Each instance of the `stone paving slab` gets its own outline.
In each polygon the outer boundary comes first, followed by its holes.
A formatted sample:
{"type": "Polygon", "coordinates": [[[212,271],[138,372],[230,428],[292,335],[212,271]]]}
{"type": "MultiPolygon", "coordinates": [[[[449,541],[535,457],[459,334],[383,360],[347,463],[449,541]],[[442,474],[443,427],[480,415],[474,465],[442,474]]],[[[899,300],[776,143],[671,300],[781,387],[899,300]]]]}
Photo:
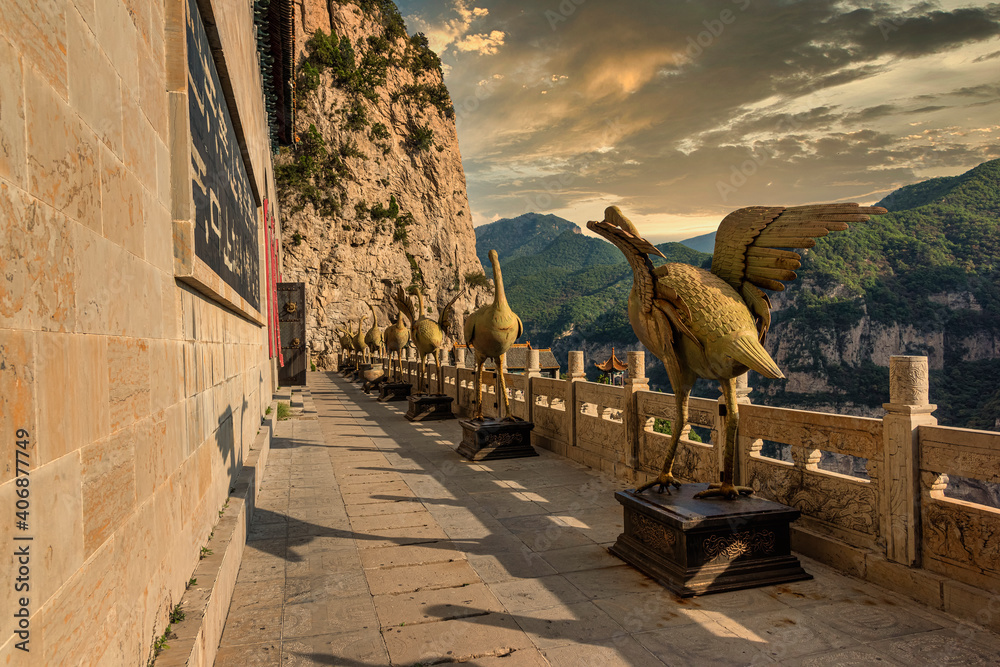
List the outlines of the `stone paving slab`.
{"type": "Polygon", "coordinates": [[[462,435],[457,422],[408,423],[397,406],[380,404],[334,374],[310,373],[301,418],[278,423],[216,664],[222,667],[297,665],[425,665],[446,662],[498,667],[614,665],[710,665],[998,664],[1000,637],[804,558],[803,564],[815,580],[688,599],[679,598],[606,552],[622,529],[622,512],[612,494],[622,486],[612,478],[541,449],[537,458],[470,464],[453,452],[462,435]]]}

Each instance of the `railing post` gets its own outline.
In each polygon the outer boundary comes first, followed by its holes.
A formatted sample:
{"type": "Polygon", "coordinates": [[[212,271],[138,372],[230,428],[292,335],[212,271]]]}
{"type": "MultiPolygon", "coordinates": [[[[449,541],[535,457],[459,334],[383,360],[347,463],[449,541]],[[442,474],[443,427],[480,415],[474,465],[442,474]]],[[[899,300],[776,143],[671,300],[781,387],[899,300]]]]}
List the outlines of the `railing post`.
{"type": "Polygon", "coordinates": [[[576,428],[578,411],[576,403],[576,382],[585,381],[586,377],[584,366],[584,356],[582,351],[570,351],[568,355],[568,365],[566,394],[566,411],[568,419],[568,444],[575,447],[577,443],[577,432],[576,428]]]}
{"type": "Polygon", "coordinates": [[[649,387],[648,380],[645,375],[644,351],[628,351],[627,374],[623,384],[624,423],[627,442],[627,453],[625,463],[630,467],[630,476],[634,476],[638,466],[640,439],[645,425],[641,422],[638,406],[637,391],[647,391],[649,387]]]}
{"type": "Polygon", "coordinates": [[[890,360],[890,402],[882,405],[886,412],[883,421],[883,445],[884,469],[880,477],[881,528],[886,544],[887,559],[909,566],[920,565],[920,533],[919,447],[918,428],[923,425],[937,425],[937,420],[932,414],[937,406],[929,403],[929,380],[927,356],[892,356],[890,360]]]}
{"type": "Polygon", "coordinates": [[[540,360],[539,351],[534,349],[528,349],[527,366],[525,373],[525,392],[524,399],[526,406],[526,412],[525,419],[530,422],[534,420],[534,401],[532,389],[532,378],[541,377],[540,368],[540,360]]]}
{"type": "MultiPolygon", "coordinates": [[[[736,465],[732,468],[736,473],[736,484],[746,484],[746,480],[750,479],[750,474],[748,470],[750,459],[750,451],[753,441],[748,439],[744,446],[744,439],[740,434],[739,427],[737,427],[736,436],[736,465]]],[[[750,405],[750,392],[754,391],[750,385],[750,381],[746,373],[733,379],[736,384],[736,404],[741,405],[750,405]]],[[[717,440],[722,440],[726,431],[726,419],[720,416],[717,427],[717,432],[724,435],[717,440]]],[[[719,404],[725,403],[725,399],[719,397],[719,404]]]]}

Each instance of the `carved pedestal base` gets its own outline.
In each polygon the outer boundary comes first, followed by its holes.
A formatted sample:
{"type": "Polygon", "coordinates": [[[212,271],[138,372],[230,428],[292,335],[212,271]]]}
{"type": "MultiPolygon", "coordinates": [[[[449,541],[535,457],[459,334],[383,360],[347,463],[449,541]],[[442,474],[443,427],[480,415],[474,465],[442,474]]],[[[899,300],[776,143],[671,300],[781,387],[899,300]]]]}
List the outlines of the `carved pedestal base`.
{"type": "Polygon", "coordinates": [[[407,400],[412,390],[412,383],[391,382],[387,382],[381,384],[379,388],[380,394],[377,400],[380,402],[387,402],[407,400]]]}
{"type": "Polygon", "coordinates": [[[383,370],[381,364],[368,364],[367,369],[363,369],[362,373],[362,377],[366,384],[377,380],[383,376],[383,370]]]}
{"type": "Polygon", "coordinates": [[[409,421],[425,421],[450,419],[454,418],[451,407],[454,398],[444,395],[424,395],[408,395],[409,408],[405,416],[409,421]]]}
{"type": "Polygon", "coordinates": [[[732,501],[717,499],[696,500],[691,496],[706,488],[707,484],[685,484],[671,495],[648,491],[640,495],[631,490],[616,492],[615,497],[622,504],[624,512],[624,531],[609,551],[683,597],[757,587],[812,578],[790,552],[789,524],[800,516],[799,510],[751,496],[732,501]]]}
{"type": "Polygon", "coordinates": [[[468,460],[478,461],[539,456],[530,443],[530,433],[534,426],[532,422],[518,420],[500,421],[490,419],[485,421],[471,420],[460,421],[463,431],[463,440],[455,451],[468,460]]]}

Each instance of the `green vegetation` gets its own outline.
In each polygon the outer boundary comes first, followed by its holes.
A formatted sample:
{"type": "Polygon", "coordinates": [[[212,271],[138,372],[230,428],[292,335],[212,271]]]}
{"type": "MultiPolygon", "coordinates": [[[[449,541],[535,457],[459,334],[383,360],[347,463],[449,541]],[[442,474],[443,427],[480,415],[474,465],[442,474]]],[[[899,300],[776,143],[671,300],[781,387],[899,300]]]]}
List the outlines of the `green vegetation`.
{"type": "Polygon", "coordinates": [[[408,128],[408,133],[404,144],[407,150],[411,152],[420,152],[429,150],[433,144],[433,130],[426,125],[421,125],[411,122],[408,128]]]}
{"type": "Polygon", "coordinates": [[[181,609],[181,605],[177,603],[170,612],[169,617],[170,624],[173,624],[181,622],[185,620],[186,616],[185,612],[181,609]]]}
{"type": "Polygon", "coordinates": [[[428,40],[425,34],[417,33],[409,38],[405,61],[406,65],[415,78],[426,72],[442,74],[440,57],[430,49],[428,40]]]}
{"type": "Polygon", "coordinates": [[[416,102],[421,110],[425,109],[429,106],[434,106],[442,117],[450,119],[455,117],[455,110],[446,85],[442,82],[436,83],[416,83],[405,86],[398,92],[393,95],[393,102],[406,97],[416,102]]]}
{"type": "Polygon", "coordinates": [[[469,272],[465,274],[465,281],[468,286],[473,287],[485,287],[490,285],[490,281],[484,273],[478,272],[469,272]]]}
{"type": "Polygon", "coordinates": [[[421,270],[414,256],[407,252],[405,254],[410,266],[411,272],[411,286],[424,284],[424,278],[421,270]]]}
{"type": "MultiPolygon", "coordinates": [[[[275,168],[276,185],[283,204],[293,213],[301,210],[310,202],[319,214],[332,216],[340,211],[345,194],[343,182],[352,177],[346,159],[364,157],[353,142],[341,144],[336,151],[329,151],[326,142],[314,124],[310,124],[307,130],[298,136],[299,140],[294,147],[282,147],[275,168]]],[[[300,234],[294,241],[298,246],[302,239],[300,234]]]]}
{"type": "Polygon", "coordinates": [[[289,404],[284,402],[277,402],[277,417],[278,421],[282,421],[290,419],[292,415],[291,410],[289,404]]]}
{"type": "Polygon", "coordinates": [[[413,216],[409,213],[406,213],[397,217],[394,225],[393,242],[400,242],[403,246],[405,248],[409,246],[407,227],[414,222],[413,216]]]}

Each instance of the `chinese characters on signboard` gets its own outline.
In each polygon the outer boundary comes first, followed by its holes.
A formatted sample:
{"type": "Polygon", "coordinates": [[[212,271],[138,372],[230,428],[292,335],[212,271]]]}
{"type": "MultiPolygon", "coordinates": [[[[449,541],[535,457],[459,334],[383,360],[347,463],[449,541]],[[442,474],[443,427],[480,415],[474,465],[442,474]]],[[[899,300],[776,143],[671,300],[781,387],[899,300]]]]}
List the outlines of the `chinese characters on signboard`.
{"type": "Polygon", "coordinates": [[[189,0],[187,28],[189,113],[192,145],[193,191],[195,215],[195,254],[255,309],[260,310],[258,235],[255,200],[212,54],[207,34],[195,0],[189,0]]]}

